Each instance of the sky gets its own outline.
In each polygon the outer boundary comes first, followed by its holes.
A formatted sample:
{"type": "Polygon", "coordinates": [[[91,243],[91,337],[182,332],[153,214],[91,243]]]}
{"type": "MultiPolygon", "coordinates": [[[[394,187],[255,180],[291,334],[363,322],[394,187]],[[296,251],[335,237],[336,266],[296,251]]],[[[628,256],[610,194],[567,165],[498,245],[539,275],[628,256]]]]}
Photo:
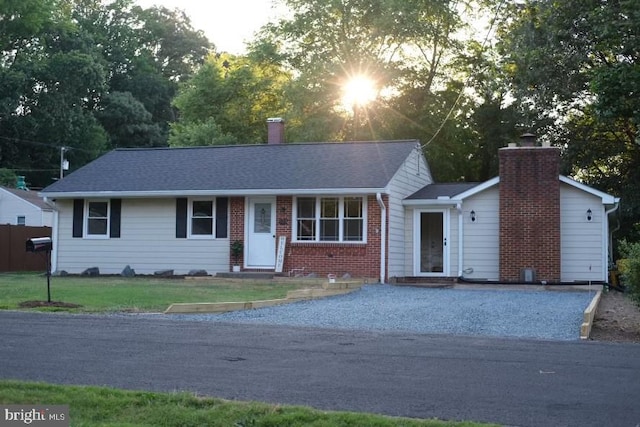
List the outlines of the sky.
{"type": "Polygon", "coordinates": [[[272,4],[272,0],[136,0],[137,4],[145,8],[155,5],[162,6],[172,9],[178,8],[185,11],[195,29],[202,30],[210,41],[215,44],[217,51],[225,51],[236,54],[245,53],[244,42],[252,40],[254,33],[271,19],[277,17],[278,13],[272,4]]]}

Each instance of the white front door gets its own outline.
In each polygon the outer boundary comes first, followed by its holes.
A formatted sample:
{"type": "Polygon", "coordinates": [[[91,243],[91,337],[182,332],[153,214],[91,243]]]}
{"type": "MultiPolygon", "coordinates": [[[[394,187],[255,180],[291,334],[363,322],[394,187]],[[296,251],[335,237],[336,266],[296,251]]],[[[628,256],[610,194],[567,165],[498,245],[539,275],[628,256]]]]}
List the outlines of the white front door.
{"type": "Polygon", "coordinates": [[[416,210],[414,220],[414,274],[417,276],[447,276],[449,272],[448,212],[444,210],[416,210]]]}
{"type": "Polygon", "coordinates": [[[276,244],[275,231],[275,214],[276,198],[253,198],[249,199],[248,208],[247,240],[246,257],[247,255],[246,267],[251,268],[275,268],[275,260],[276,256],[275,249],[276,244]]]}

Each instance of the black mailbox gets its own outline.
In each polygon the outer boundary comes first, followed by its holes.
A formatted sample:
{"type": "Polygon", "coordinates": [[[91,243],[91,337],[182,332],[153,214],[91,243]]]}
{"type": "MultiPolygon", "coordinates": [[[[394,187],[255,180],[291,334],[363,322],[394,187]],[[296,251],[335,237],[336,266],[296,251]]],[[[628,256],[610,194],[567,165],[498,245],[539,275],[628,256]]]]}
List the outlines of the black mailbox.
{"type": "Polygon", "coordinates": [[[51,238],[47,237],[40,237],[36,238],[32,238],[26,241],[26,252],[43,252],[52,250],[52,242],[51,238]]]}

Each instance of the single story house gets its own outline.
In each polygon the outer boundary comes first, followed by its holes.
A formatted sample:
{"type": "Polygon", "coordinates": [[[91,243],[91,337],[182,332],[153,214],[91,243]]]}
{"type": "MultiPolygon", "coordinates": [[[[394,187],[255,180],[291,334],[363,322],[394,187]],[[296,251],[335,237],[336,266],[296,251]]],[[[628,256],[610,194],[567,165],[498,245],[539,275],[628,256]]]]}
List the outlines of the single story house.
{"type": "Polygon", "coordinates": [[[54,210],[52,206],[45,202],[43,198],[36,192],[27,190],[0,186],[0,224],[20,225],[29,226],[44,226],[51,227],[53,222],[54,210]]]}
{"type": "Polygon", "coordinates": [[[56,207],[53,234],[52,270],[77,274],[90,267],[98,267],[101,273],[118,274],[128,264],[139,274],[151,274],[156,270],[171,269],[178,275],[202,268],[210,274],[230,271],[234,262],[230,248],[235,241],[243,242],[239,262],[242,270],[341,276],[345,274],[385,282],[400,278],[462,278],[471,280],[547,282],[606,281],[610,245],[609,216],[618,207],[619,199],[559,175],[559,149],[551,147],[507,147],[500,150],[500,176],[483,183],[435,184],[418,140],[362,142],[283,144],[284,121],[270,119],[268,144],[181,148],[115,149],[43,190],[42,195],[56,207]]]}

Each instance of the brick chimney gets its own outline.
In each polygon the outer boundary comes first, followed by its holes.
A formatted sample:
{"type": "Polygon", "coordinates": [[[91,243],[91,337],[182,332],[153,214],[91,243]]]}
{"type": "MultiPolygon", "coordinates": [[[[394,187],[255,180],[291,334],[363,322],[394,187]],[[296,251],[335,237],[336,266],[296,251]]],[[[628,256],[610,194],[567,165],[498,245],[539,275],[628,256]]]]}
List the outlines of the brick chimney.
{"type": "Polygon", "coordinates": [[[499,212],[500,280],[509,282],[534,281],[559,282],[561,266],[560,251],[560,189],[559,178],[560,156],[558,147],[537,146],[534,135],[525,134],[521,145],[512,144],[499,150],[500,183],[499,188],[499,212]]]}
{"type": "Polygon", "coordinates": [[[280,118],[267,118],[268,135],[267,142],[269,144],[281,144],[285,142],[284,134],[284,130],[285,124],[284,119],[280,118]]]}

